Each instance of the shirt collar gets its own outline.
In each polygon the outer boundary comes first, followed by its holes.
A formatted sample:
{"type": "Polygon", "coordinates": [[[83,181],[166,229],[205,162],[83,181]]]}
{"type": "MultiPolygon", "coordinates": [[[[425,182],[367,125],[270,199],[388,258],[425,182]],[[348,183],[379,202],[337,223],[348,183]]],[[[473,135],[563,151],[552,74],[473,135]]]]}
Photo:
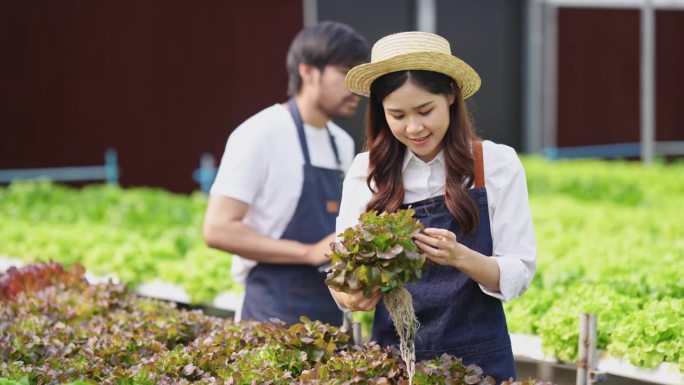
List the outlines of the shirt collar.
{"type": "Polygon", "coordinates": [[[434,162],[438,162],[443,165],[445,164],[444,157],[444,151],[443,149],[439,151],[435,158],[428,162],[425,162],[419,158],[410,150],[407,147],[405,150],[404,157],[402,165],[402,173],[410,163],[414,163],[417,165],[424,165],[428,166],[433,164],[434,162]]]}

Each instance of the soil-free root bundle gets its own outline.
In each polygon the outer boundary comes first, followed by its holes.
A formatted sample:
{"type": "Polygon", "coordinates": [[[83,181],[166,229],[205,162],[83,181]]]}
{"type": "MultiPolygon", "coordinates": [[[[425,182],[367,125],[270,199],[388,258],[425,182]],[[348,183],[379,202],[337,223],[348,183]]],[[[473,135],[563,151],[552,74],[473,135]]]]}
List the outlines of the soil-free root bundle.
{"type": "Polygon", "coordinates": [[[421,278],[426,258],[420,251],[413,240],[413,235],[425,228],[418,220],[413,218],[414,209],[399,210],[392,214],[383,213],[378,216],[377,211],[371,211],[361,214],[357,225],[347,229],[338,236],[341,240],[332,244],[332,265],[328,270],[326,284],[339,291],[347,293],[362,290],[367,299],[372,297],[374,288],[382,289],[383,298],[400,340],[399,350],[402,358],[405,362],[411,384],[415,370],[415,339],[419,325],[413,306],[411,294],[402,286],[408,282],[414,282],[421,278]]]}

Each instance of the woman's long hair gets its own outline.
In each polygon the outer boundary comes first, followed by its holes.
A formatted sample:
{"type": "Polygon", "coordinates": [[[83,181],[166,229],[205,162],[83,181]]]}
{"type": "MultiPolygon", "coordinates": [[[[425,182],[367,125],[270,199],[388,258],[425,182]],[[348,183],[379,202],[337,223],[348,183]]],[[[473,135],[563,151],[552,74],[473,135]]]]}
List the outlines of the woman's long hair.
{"type": "Polygon", "coordinates": [[[391,213],[399,209],[404,199],[402,168],[404,153],[407,147],[394,137],[386,120],[382,102],[387,96],[408,81],[434,94],[449,95],[454,93],[456,99],[449,109],[450,117],[449,126],[444,138],[445,172],[445,202],[448,209],[460,225],[463,234],[471,233],[477,227],[478,221],[477,209],[467,190],[471,187],[474,181],[474,162],[471,150],[471,143],[478,139],[473,130],[470,117],[460,91],[451,78],[438,72],[412,70],[391,73],[381,76],[372,83],[369,104],[366,114],[367,137],[366,148],[369,152],[369,161],[367,183],[374,195],[365,209],[391,213]]]}

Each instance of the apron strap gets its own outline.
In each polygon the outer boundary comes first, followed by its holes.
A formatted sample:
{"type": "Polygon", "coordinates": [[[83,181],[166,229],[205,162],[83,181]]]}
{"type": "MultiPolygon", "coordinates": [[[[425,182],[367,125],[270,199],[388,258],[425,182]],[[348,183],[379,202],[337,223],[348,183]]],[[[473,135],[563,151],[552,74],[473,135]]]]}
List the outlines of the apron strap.
{"type": "Polygon", "coordinates": [[[338,169],[342,168],[340,159],[334,136],[332,135],[327,125],[325,126],[326,130],[328,134],[335,158],[338,169]]]}
{"type": "Polygon", "coordinates": [[[294,98],[290,98],[288,102],[289,109],[294,121],[297,130],[301,148],[303,153],[304,159],[306,165],[310,165],[310,158],[306,141],[302,120],[296,104],[294,98]]]}
{"type": "Polygon", "coordinates": [[[472,146],[474,162],[475,170],[475,188],[485,188],[484,165],[483,158],[482,141],[478,140],[473,143],[473,148],[472,146]]]}
{"type": "MultiPolygon", "coordinates": [[[[293,97],[288,100],[288,106],[296,127],[301,147],[306,165],[311,165],[310,158],[304,130],[303,122],[295,101],[293,97]]],[[[338,169],[341,169],[341,163],[334,137],[326,125],[325,128],[328,134],[338,169]]]]}

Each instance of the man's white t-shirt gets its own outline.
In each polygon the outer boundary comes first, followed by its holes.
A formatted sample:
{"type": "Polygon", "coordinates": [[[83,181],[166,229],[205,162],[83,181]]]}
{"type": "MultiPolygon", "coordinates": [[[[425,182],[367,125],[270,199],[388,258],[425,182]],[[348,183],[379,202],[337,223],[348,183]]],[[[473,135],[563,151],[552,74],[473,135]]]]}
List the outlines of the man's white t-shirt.
{"type": "MultiPolygon", "coordinates": [[[[274,104],[251,117],[235,129],[228,139],[218,172],[210,193],[230,197],[247,203],[249,207],[243,222],[261,234],[273,238],[280,238],[294,214],[300,196],[304,178],[303,169],[304,159],[295,125],[288,108],[280,104],[274,104]]],[[[305,124],[304,129],[312,166],[333,169],[338,168],[328,134],[324,128],[317,128],[305,124]]],[[[347,171],[354,157],[354,141],[348,133],[330,121],[327,126],[335,140],[340,158],[342,171],[347,171]]],[[[235,255],[232,261],[232,275],[239,282],[244,282],[249,272],[257,263],[235,255]]]]}

